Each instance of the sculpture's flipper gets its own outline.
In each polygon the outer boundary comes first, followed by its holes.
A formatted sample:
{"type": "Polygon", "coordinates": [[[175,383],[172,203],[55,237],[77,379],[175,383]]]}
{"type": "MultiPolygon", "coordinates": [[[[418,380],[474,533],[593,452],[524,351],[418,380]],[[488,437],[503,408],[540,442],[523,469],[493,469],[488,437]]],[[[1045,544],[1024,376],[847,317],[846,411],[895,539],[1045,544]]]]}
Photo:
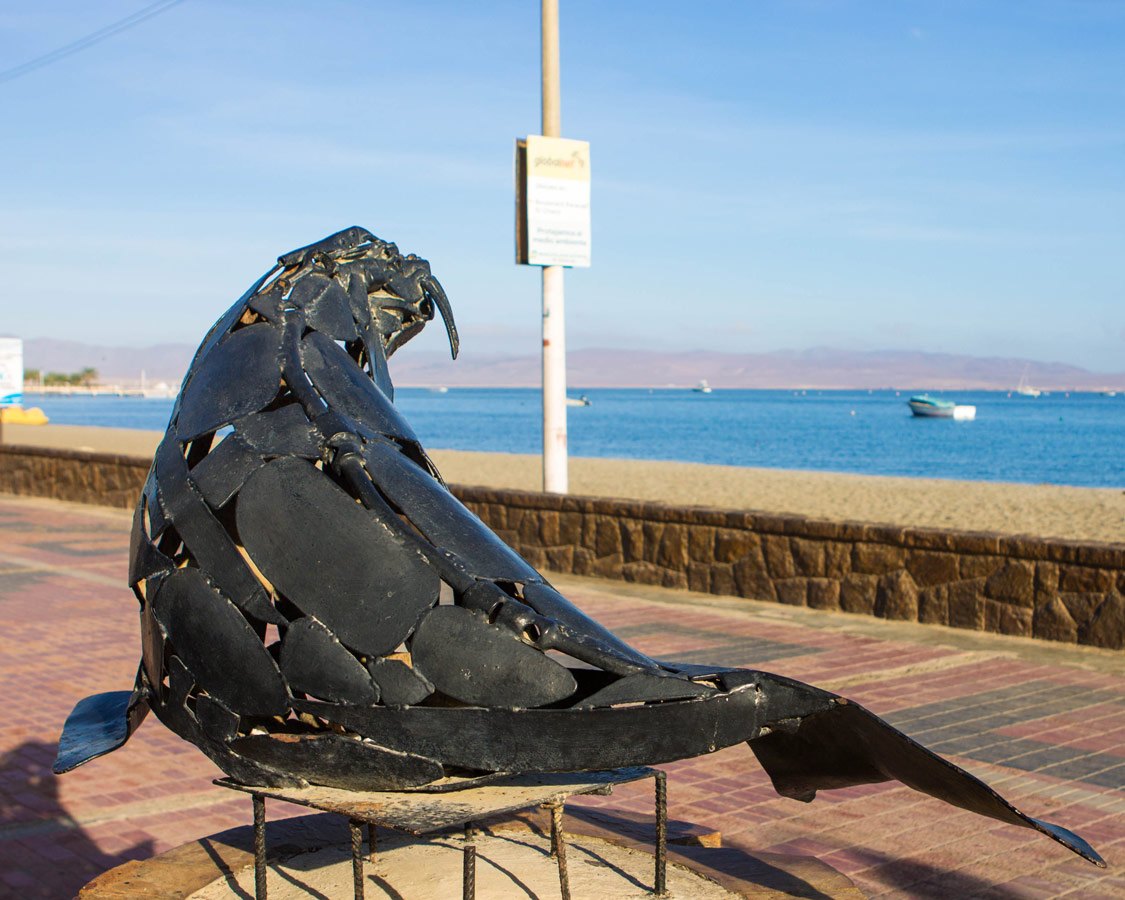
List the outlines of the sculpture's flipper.
{"type": "Polygon", "coordinates": [[[1032,828],[1047,835],[1102,868],[1106,863],[1083,838],[1066,829],[1025,815],[980,780],[909,738],[856,703],[840,702],[804,718],[791,730],[779,730],[750,742],[750,746],[780,795],[808,802],[821,790],[894,780],[956,806],[1010,824],[1032,828]]]}
{"type": "Polygon", "coordinates": [[[57,775],[68,772],[123,745],[144,719],[150,709],[139,681],[135,690],[103,693],[84,698],[77,704],[68,717],[59,740],[58,753],[52,768],[57,775]]]}

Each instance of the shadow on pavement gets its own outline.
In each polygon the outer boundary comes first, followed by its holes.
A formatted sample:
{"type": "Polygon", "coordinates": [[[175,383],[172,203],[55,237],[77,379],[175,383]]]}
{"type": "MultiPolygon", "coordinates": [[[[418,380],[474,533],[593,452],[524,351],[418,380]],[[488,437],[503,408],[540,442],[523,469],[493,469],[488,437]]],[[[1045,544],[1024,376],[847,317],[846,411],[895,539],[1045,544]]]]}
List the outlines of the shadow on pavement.
{"type": "Polygon", "coordinates": [[[89,881],[103,872],[130,860],[146,858],[154,853],[152,839],[141,841],[119,853],[105,853],[59,801],[57,777],[50,771],[57,749],[57,744],[38,741],[27,741],[0,756],[0,898],[71,898],[89,881]]]}

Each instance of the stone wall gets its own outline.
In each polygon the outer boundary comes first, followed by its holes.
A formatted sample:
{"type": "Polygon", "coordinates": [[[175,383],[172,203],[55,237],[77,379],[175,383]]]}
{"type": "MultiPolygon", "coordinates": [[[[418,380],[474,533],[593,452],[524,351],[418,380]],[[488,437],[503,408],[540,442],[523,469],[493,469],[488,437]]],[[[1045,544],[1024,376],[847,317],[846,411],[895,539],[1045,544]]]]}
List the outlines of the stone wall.
{"type": "Polygon", "coordinates": [[[131,509],[135,506],[151,464],[149,459],[112,454],[0,444],[0,492],[131,509]]]}
{"type": "Polygon", "coordinates": [[[1030,537],[842,522],[717,509],[675,507],[654,503],[455,487],[462,500],[532,564],[550,570],[897,619],[1115,648],[1125,647],[1125,545],[1071,542],[1030,537]]]}
{"type": "MultiPolygon", "coordinates": [[[[555,571],[897,619],[1121,649],[1125,646],[1125,545],[1072,542],[1029,537],[831,521],[739,511],[669,506],[647,502],[520,492],[453,485],[453,492],[533,565],[555,571]]],[[[0,492],[128,508],[135,504],[150,465],[147,459],[106,454],[0,445],[0,492]]]]}

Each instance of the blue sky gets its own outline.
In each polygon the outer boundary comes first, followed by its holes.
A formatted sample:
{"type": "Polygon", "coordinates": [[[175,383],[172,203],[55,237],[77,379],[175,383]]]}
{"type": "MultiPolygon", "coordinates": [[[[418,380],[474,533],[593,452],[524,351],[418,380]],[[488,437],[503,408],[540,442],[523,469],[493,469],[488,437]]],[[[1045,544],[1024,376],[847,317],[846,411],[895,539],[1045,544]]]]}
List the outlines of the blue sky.
{"type": "MultiPolygon", "coordinates": [[[[568,346],[763,351],[828,346],[852,349],[898,348],[1071,362],[1100,372],[1125,370],[1125,2],[877,2],[561,2],[562,134],[592,142],[593,266],[566,274],[568,346]]],[[[127,345],[198,341],[208,326],[281,253],[354,223],[427,258],[452,299],[467,353],[538,352],[539,271],[513,264],[512,147],[515,137],[539,132],[539,16],[537,2],[185,2],[148,21],[62,61],[0,84],[0,332],[127,345]]],[[[0,70],[34,58],[143,8],[144,2],[40,2],[0,5],[0,70]]],[[[417,343],[437,351],[443,336],[434,329],[417,343]]]]}

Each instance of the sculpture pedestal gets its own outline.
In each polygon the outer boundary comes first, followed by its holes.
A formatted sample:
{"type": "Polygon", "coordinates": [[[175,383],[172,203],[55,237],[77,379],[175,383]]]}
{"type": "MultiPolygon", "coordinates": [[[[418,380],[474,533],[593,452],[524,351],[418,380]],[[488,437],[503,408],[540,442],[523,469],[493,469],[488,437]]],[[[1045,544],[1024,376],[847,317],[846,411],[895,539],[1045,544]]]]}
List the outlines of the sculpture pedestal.
{"type": "Polygon", "coordinates": [[[300,790],[247,788],[224,779],[217,784],[252,793],[256,827],[243,827],[189,843],[149,860],[123,864],[85,886],[79,900],[225,900],[237,898],[348,900],[353,897],[424,900],[479,896],[488,900],[556,898],[634,900],[669,895],[680,900],[704,900],[814,898],[818,900],[863,900],[851,881],[817,859],[721,847],[721,834],[665,817],[662,771],[637,768],[605,772],[508,778],[447,793],[355,792],[318,788],[300,790]],[[651,818],[600,809],[571,807],[563,824],[563,802],[578,793],[609,793],[614,784],[655,776],[657,814],[651,818]],[[265,823],[265,797],[301,803],[329,812],[265,823]],[[362,847],[362,825],[383,826],[366,848],[362,847]]]}

